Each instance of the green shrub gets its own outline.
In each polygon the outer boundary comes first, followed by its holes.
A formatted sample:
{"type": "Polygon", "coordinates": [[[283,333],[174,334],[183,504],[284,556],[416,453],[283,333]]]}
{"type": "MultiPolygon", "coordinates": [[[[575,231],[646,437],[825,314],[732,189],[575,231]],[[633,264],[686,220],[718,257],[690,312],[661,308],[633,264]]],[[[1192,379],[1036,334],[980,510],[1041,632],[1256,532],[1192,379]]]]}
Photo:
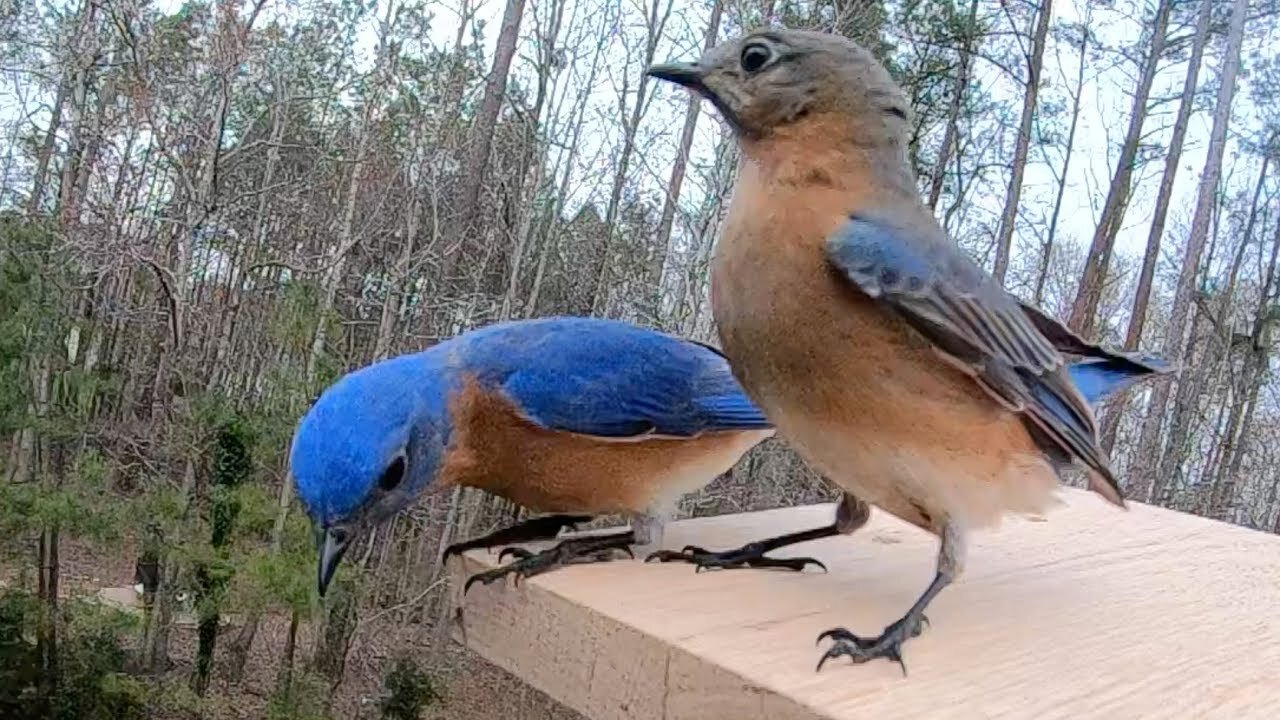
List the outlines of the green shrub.
{"type": "Polygon", "coordinates": [[[326,708],[325,702],[329,695],[329,689],[322,679],[308,673],[296,672],[290,682],[283,683],[270,698],[265,715],[265,720],[331,720],[326,708]]]}
{"type": "Polygon", "coordinates": [[[8,590],[0,594],[0,717],[18,720],[53,718],[60,720],[140,720],[144,717],[148,694],[146,685],[126,673],[127,655],[118,638],[137,621],[126,613],[94,603],[70,601],[62,609],[59,617],[55,680],[52,694],[46,696],[40,682],[41,664],[33,635],[40,610],[34,597],[24,591],[8,590]]]}
{"type": "Polygon", "coordinates": [[[391,670],[384,680],[384,695],[380,703],[381,717],[385,720],[417,720],[425,708],[439,701],[440,697],[430,676],[419,669],[414,661],[407,657],[400,657],[394,662],[391,670]]]}

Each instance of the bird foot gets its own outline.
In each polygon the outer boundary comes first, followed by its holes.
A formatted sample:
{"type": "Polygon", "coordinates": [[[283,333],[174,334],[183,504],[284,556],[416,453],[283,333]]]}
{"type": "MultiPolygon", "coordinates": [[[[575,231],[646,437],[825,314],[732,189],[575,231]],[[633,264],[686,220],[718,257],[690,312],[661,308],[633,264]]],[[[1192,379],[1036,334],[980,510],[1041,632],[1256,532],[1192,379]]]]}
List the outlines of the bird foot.
{"type": "Polygon", "coordinates": [[[808,564],[813,564],[826,572],[827,568],[822,562],[810,557],[782,558],[771,558],[764,555],[768,548],[759,543],[750,543],[737,549],[718,552],[713,552],[697,546],[685,546],[680,552],[664,550],[657,551],[646,557],[645,562],[656,560],[660,562],[687,562],[695,565],[697,572],[707,569],[764,568],[779,568],[802,572],[808,564]]]}
{"type": "Polygon", "coordinates": [[[866,638],[856,635],[844,628],[834,628],[821,633],[818,637],[817,642],[827,639],[834,639],[834,644],[824,653],[815,670],[820,671],[827,660],[843,656],[849,657],[852,663],[859,664],[878,658],[883,658],[898,662],[905,676],[907,672],[902,656],[902,645],[909,639],[922,634],[923,626],[928,624],[928,618],[921,613],[914,616],[909,614],[885,628],[882,634],[875,638],[866,638]]]}
{"type": "Polygon", "coordinates": [[[627,556],[634,557],[629,546],[635,539],[629,532],[621,535],[611,535],[568,539],[546,550],[536,553],[517,547],[506,548],[499,554],[499,563],[511,556],[517,559],[513,562],[492,570],[475,574],[468,578],[464,586],[464,595],[474,583],[479,582],[487,585],[508,575],[514,576],[517,586],[520,579],[535,576],[566,565],[609,561],[616,558],[618,551],[624,552],[627,556]]]}
{"type": "Polygon", "coordinates": [[[442,556],[445,560],[454,555],[459,555],[469,550],[519,542],[527,542],[554,538],[564,529],[576,530],[578,524],[590,521],[592,517],[588,515],[550,515],[536,517],[478,538],[449,545],[444,551],[442,556]]]}

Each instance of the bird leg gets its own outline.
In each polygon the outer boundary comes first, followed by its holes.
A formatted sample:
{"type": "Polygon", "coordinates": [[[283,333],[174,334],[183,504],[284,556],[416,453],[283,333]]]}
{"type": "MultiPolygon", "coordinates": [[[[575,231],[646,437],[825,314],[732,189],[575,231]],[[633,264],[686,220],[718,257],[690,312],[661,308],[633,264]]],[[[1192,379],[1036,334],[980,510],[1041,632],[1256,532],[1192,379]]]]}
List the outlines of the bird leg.
{"type": "Polygon", "coordinates": [[[636,540],[633,530],[612,534],[577,537],[571,537],[546,550],[536,553],[517,547],[510,547],[503,550],[499,556],[500,562],[508,555],[515,556],[516,561],[496,569],[479,573],[469,577],[464,586],[464,595],[475,582],[488,584],[508,575],[514,575],[518,584],[520,578],[528,578],[570,564],[601,562],[613,559],[615,552],[619,550],[631,555],[630,547],[636,540]]]}
{"type": "Polygon", "coordinates": [[[836,518],[831,525],[787,534],[752,542],[732,550],[713,552],[697,546],[687,545],[679,552],[662,550],[646,556],[646,562],[657,560],[661,562],[687,562],[695,565],[699,572],[703,569],[764,568],[783,568],[801,572],[810,563],[826,571],[826,566],[816,559],[809,557],[787,558],[767,558],[765,553],[790,545],[818,539],[852,533],[866,524],[870,514],[870,506],[850,493],[845,493],[836,511],[836,518]]]}
{"type": "Polygon", "coordinates": [[[829,637],[836,642],[824,653],[817,666],[819,671],[827,660],[847,655],[853,663],[858,664],[877,658],[885,658],[899,663],[905,676],[906,667],[902,657],[902,646],[908,639],[919,636],[928,620],[923,612],[932,600],[960,574],[964,560],[965,548],[959,529],[949,521],[943,528],[936,572],[934,579],[905,615],[885,628],[879,637],[863,638],[842,627],[826,630],[818,636],[818,643],[829,637]]]}
{"type": "Polygon", "coordinates": [[[587,522],[594,518],[589,515],[574,515],[558,514],[531,518],[478,538],[450,545],[444,550],[443,559],[477,548],[490,548],[494,546],[551,539],[555,538],[563,528],[577,529],[577,524],[587,522]]]}
{"type": "Polygon", "coordinates": [[[827,566],[812,557],[776,558],[765,557],[765,553],[785,546],[841,534],[836,524],[782,535],[748,543],[736,549],[716,552],[688,544],[680,551],[659,550],[646,557],[645,562],[656,560],[660,562],[687,562],[695,565],[698,572],[704,569],[730,569],[746,567],[757,568],[783,568],[801,572],[810,563],[825,570],[827,566]]]}

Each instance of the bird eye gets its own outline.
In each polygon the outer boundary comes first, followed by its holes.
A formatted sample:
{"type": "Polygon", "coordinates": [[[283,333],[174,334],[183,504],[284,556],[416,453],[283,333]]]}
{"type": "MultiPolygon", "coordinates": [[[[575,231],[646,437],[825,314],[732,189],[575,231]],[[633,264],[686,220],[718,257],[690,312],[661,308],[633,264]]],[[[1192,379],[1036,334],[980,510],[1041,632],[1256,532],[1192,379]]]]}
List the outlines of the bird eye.
{"type": "Polygon", "coordinates": [[[403,479],[405,471],[405,461],[403,455],[396,457],[383,473],[380,478],[378,484],[379,488],[386,493],[394,490],[399,486],[403,479]]]}
{"type": "Polygon", "coordinates": [[[744,47],[740,59],[741,66],[746,72],[751,73],[757,72],[765,66],[773,57],[772,51],[765,45],[757,43],[752,43],[744,47]]]}

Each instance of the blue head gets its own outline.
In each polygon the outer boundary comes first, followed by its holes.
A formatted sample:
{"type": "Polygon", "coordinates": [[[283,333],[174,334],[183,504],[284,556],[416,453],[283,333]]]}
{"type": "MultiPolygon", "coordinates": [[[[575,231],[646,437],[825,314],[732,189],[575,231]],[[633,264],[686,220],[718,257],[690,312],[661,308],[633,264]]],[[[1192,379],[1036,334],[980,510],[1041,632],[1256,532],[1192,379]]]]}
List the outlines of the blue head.
{"type": "Polygon", "coordinates": [[[290,468],[297,492],[313,522],[322,535],[318,576],[318,590],[322,597],[342,556],[355,537],[410,505],[433,481],[441,459],[448,429],[439,390],[443,381],[430,352],[390,359],[350,373],[329,387],[301,419],[291,447],[290,468]]]}

